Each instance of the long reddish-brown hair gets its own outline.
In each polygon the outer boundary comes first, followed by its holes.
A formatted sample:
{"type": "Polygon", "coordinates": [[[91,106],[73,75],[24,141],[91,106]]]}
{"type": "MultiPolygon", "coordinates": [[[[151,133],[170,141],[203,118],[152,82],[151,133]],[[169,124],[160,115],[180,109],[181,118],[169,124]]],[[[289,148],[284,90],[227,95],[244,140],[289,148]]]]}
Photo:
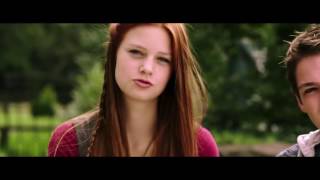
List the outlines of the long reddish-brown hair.
{"type": "MultiPolygon", "coordinates": [[[[172,51],[172,71],[171,76],[165,89],[158,98],[157,120],[155,133],[154,146],[151,152],[153,156],[198,156],[197,139],[197,132],[199,123],[203,118],[207,109],[207,89],[204,82],[201,77],[198,64],[193,55],[185,25],[173,23],[164,23],[162,24],[151,24],[165,29],[170,37],[172,51]]],[[[127,32],[133,28],[144,24],[110,24],[109,29],[108,45],[105,66],[104,82],[98,113],[98,121],[95,129],[92,135],[91,142],[88,148],[88,156],[129,156],[128,143],[124,120],[124,107],[123,94],[115,80],[116,55],[117,51],[127,32]]]]}

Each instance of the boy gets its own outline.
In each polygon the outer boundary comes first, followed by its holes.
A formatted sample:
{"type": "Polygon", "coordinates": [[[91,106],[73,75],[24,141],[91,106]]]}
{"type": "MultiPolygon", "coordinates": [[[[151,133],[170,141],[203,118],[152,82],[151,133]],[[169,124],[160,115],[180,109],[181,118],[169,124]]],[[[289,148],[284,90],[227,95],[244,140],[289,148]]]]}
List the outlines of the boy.
{"type": "Polygon", "coordinates": [[[305,31],[301,33],[291,42],[284,61],[286,65],[288,78],[296,98],[298,104],[301,111],[307,114],[318,130],[313,131],[307,134],[297,136],[297,144],[294,145],[284,150],[277,155],[279,157],[309,157],[320,156],[320,81],[320,26],[318,25],[311,26],[305,31]]]}

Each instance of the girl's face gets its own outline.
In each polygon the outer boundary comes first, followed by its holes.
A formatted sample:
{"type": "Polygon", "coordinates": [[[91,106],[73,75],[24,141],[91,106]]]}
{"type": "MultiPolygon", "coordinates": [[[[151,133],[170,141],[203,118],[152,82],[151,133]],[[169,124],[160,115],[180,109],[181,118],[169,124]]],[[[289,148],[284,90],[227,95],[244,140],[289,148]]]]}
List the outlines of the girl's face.
{"type": "Polygon", "coordinates": [[[170,37],[165,29],[154,25],[143,25],[135,27],[127,32],[123,40],[118,49],[116,59],[115,78],[118,85],[126,98],[128,98],[140,101],[155,101],[164,90],[171,75],[172,57],[170,44],[170,37]]]}

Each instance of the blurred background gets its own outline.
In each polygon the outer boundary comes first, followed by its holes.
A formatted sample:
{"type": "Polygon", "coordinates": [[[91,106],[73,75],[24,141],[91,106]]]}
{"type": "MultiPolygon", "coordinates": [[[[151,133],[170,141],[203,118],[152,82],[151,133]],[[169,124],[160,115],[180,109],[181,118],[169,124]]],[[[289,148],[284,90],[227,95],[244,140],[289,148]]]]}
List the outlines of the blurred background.
{"type": "MultiPolygon", "coordinates": [[[[294,32],[304,30],[307,24],[274,24],[262,23],[260,24],[189,24],[188,29],[194,52],[200,64],[209,89],[209,110],[203,125],[211,130],[218,144],[223,156],[273,156],[296,141],[296,135],[316,129],[305,114],[301,113],[297,106],[286,77],[284,65],[280,64],[284,57],[288,44],[284,41],[292,41],[294,32]]],[[[48,143],[51,133],[58,124],[93,108],[98,102],[102,86],[103,76],[103,65],[105,54],[104,44],[107,40],[107,24],[0,24],[0,156],[46,156],[48,143]]]]}

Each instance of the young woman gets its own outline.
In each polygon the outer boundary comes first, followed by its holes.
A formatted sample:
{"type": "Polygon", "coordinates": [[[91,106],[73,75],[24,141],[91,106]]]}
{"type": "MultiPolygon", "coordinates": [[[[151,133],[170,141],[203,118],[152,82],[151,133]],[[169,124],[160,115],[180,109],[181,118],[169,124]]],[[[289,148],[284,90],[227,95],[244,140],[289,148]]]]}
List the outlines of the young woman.
{"type": "Polygon", "coordinates": [[[219,156],[217,144],[209,131],[200,125],[207,109],[207,90],[199,72],[199,67],[192,53],[186,29],[184,24],[165,23],[161,24],[109,24],[109,38],[103,88],[99,106],[97,109],[64,122],[55,129],[49,142],[48,155],[53,156],[219,156]]]}

